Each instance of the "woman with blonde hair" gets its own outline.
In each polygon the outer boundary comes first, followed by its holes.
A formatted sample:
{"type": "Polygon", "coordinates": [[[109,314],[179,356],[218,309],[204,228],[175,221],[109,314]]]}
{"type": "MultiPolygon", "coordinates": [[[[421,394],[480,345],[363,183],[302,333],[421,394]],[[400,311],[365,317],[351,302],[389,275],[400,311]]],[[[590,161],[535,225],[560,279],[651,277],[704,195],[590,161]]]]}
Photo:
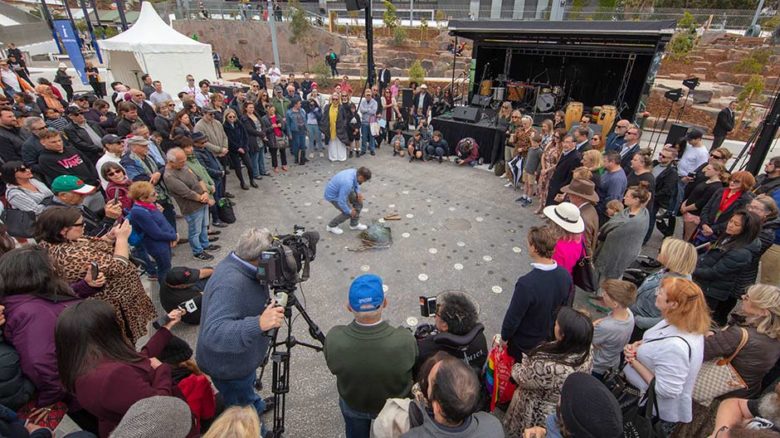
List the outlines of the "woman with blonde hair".
{"type": "Polygon", "coordinates": [[[224,411],[214,422],[209,429],[203,436],[203,438],[253,438],[261,436],[261,430],[260,421],[256,410],[250,406],[239,407],[233,406],[224,411]]]}
{"type": "Polygon", "coordinates": [[[171,269],[172,249],[178,241],[178,234],[157,207],[157,192],[152,184],[146,181],[138,181],[129,186],[129,197],[134,201],[127,218],[138,234],[142,236],[140,243],[149,255],[153,257],[156,264],[157,279],[162,287],[167,273],[171,269]]]}
{"type": "Polygon", "coordinates": [[[542,137],[541,148],[544,150],[549,143],[552,142],[554,129],[553,125],[553,121],[550,119],[544,119],[541,124],[541,133],[542,137]]]}
{"type": "Polygon", "coordinates": [[[553,132],[552,139],[544,149],[542,153],[541,168],[538,183],[537,190],[539,194],[540,205],[535,214],[541,214],[545,204],[550,181],[556,166],[562,154],[562,141],[566,134],[565,129],[557,129],[553,132]]]}
{"type": "Polygon", "coordinates": [[[656,415],[662,428],[667,434],[671,433],[678,423],[689,423],[692,419],[692,394],[696,379],[702,364],[704,353],[704,336],[711,324],[708,308],[701,289],[691,280],[669,276],[662,281],[656,295],[656,306],[660,310],[663,319],[644,333],[642,340],[625,346],[624,355],[627,363],[623,371],[628,382],[644,393],[653,381],[658,408],[656,415]]]}
{"type": "Polygon", "coordinates": [[[780,358],[780,287],[763,284],[757,284],[748,288],[742,299],[741,308],[732,314],[731,325],[706,337],[704,344],[704,361],[711,361],[734,355],[731,364],[746,384],[747,388],[734,390],[720,397],[707,407],[695,402],[693,406],[693,422],[675,431],[676,436],[705,436],[712,428],[717,410],[721,400],[734,397],[751,399],[759,396],[763,378],[780,358]],[[740,350],[742,340],[746,339],[744,345],[740,350]]]}
{"type": "Polygon", "coordinates": [[[691,243],[672,237],[667,237],[662,243],[660,251],[656,260],[663,265],[662,269],[646,277],[637,290],[637,299],[629,308],[634,314],[636,328],[632,340],[640,339],[642,333],[659,322],[662,318],[660,310],[655,306],[655,294],[660,283],[667,277],[676,277],[690,279],[696,267],[697,259],[697,251],[691,243]]]}
{"type": "Polygon", "coordinates": [[[582,160],[582,166],[588,168],[591,172],[590,180],[599,188],[600,177],[605,171],[603,157],[601,151],[595,149],[591,149],[583,153],[582,160]]]}

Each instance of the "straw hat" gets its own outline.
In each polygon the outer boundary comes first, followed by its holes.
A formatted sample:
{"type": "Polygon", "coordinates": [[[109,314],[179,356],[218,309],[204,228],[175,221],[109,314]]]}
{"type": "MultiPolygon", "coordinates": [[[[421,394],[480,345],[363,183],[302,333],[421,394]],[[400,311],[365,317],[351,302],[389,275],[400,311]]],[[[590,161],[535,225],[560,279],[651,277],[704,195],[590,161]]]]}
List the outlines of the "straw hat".
{"type": "Polygon", "coordinates": [[[585,231],[584,222],[581,217],[579,209],[573,204],[568,202],[564,202],[557,205],[545,207],[543,211],[544,215],[566,231],[572,233],[581,233],[585,231]]]}

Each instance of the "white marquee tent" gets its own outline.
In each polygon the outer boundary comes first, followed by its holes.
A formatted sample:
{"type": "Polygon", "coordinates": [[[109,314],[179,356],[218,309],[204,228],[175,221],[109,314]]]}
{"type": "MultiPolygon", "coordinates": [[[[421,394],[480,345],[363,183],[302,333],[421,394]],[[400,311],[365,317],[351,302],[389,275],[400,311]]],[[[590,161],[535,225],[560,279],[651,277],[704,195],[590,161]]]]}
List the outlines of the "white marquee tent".
{"type": "Polygon", "coordinates": [[[114,79],[134,88],[140,88],[141,76],[145,73],[150,74],[154,80],[160,80],[165,90],[174,97],[186,85],[185,76],[191,73],[197,80],[207,79],[213,82],[216,78],[210,45],[198,42],[178,32],[164,22],[149,2],[144,2],[139,16],[135,24],[126,31],[114,37],[99,42],[102,52],[108,60],[108,67],[114,79]]]}

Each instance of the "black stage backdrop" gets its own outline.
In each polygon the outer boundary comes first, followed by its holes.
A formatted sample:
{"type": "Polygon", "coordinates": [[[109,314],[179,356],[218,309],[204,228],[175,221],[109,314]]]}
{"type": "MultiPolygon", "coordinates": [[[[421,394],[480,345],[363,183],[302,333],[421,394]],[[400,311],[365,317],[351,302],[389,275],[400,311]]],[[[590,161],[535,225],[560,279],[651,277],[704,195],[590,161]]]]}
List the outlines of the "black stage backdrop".
{"type": "Polygon", "coordinates": [[[434,129],[440,131],[443,137],[448,143],[451,149],[462,139],[466,137],[470,137],[474,139],[479,146],[480,157],[487,163],[490,163],[493,149],[496,147],[503,148],[505,136],[503,130],[495,127],[492,123],[484,122],[480,122],[476,124],[472,124],[455,120],[445,116],[441,116],[433,119],[431,123],[434,129]]]}

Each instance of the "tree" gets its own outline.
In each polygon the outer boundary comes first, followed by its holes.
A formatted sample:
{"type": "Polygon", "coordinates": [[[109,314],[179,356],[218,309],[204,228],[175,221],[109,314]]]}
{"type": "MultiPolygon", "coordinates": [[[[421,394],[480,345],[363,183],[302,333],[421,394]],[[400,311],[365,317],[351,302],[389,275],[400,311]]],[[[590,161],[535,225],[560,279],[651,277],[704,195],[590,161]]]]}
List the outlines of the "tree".
{"type": "Polygon", "coordinates": [[[305,12],[296,1],[291,2],[290,9],[290,30],[291,34],[289,38],[289,43],[297,45],[302,48],[306,59],[306,68],[309,69],[309,59],[318,55],[314,42],[313,27],[307,18],[305,12]]]}
{"type": "Polygon", "coordinates": [[[402,46],[405,42],[407,37],[407,33],[405,29],[401,27],[398,27],[393,30],[393,44],[397,46],[402,46]]]}
{"type": "Polygon", "coordinates": [[[425,77],[427,73],[425,69],[422,66],[419,60],[415,60],[409,69],[408,76],[409,74],[409,80],[412,81],[419,83],[417,84],[424,82],[425,77]]]}
{"type": "Polygon", "coordinates": [[[383,2],[385,9],[383,15],[383,21],[385,26],[391,33],[399,26],[400,20],[397,14],[397,8],[390,1],[386,0],[383,2]]]}
{"type": "Polygon", "coordinates": [[[423,16],[420,20],[420,42],[424,41],[428,28],[428,20],[424,17],[423,16]]]}

